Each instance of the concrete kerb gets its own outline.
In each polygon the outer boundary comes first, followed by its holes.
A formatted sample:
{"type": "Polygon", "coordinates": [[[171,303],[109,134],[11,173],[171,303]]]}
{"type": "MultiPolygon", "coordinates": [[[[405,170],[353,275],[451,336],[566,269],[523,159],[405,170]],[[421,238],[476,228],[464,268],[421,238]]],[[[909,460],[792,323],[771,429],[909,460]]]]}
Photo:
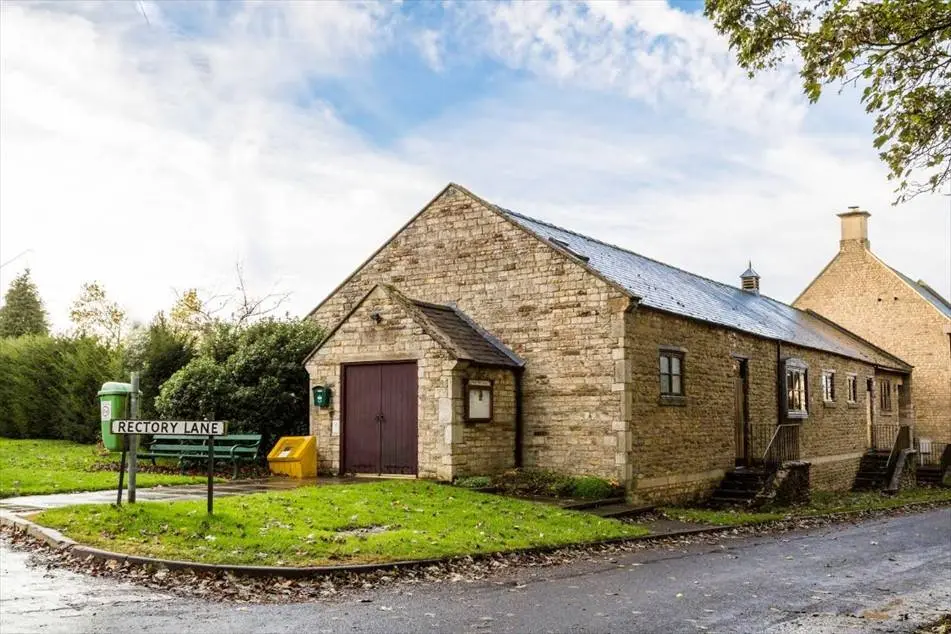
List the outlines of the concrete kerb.
{"type": "Polygon", "coordinates": [[[288,567],[274,566],[254,566],[231,564],[212,564],[155,558],[111,552],[79,544],[54,529],[48,528],[6,511],[0,511],[0,525],[22,532],[54,548],[68,550],[71,555],[81,559],[92,559],[104,562],[112,561],[172,570],[227,573],[239,576],[264,577],[302,578],[344,573],[359,573],[429,566],[468,560],[473,561],[508,555],[544,554],[564,550],[624,544],[698,535],[711,535],[738,529],[764,527],[782,524],[789,521],[816,519],[842,520],[868,513],[885,513],[927,507],[942,507],[950,505],[945,501],[925,501],[884,509],[848,511],[823,515],[799,516],[747,525],[709,526],[676,530],[667,533],[615,538],[575,544],[566,544],[438,558],[333,566],[288,567]]]}

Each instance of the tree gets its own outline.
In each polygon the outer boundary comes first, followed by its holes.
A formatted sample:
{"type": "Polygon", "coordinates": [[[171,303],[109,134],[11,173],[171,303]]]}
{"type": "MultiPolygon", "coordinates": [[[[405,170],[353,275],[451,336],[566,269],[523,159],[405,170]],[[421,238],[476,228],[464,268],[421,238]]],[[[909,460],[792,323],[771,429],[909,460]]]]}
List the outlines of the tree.
{"type": "Polygon", "coordinates": [[[203,336],[209,333],[214,325],[227,322],[239,329],[272,315],[289,299],[290,294],[272,292],[260,295],[251,292],[246,281],[242,264],[239,261],[236,265],[236,286],[232,291],[224,293],[213,293],[195,288],[191,288],[177,294],[177,299],[170,312],[170,323],[181,330],[203,336]]]}
{"type": "Polygon", "coordinates": [[[193,358],[195,354],[194,337],[186,332],[173,328],[163,313],[159,312],[147,328],[139,327],[133,330],[126,343],[124,353],[124,365],[127,373],[131,371],[139,371],[142,396],[141,415],[147,419],[155,416],[154,400],[158,396],[161,385],[193,358]]]}
{"type": "Polygon", "coordinates": [[[727,36],[741,66],[752,74],[783,64],[791,52],[798,53],[804,92],[812,104],[820,99],[824,85],[863,86],[861,99],[867,113],[875,116],[873,145],[889,169],[889,179],[897,181],[895,205],[925,192],[934,192],[951,181],[951,3],[946,0],[882,0],[878,2],[857,2],[849,0],[706,0],[705,12],[720,33],[727,36]]]}
{"type": "Polygon", "coordinates": [[[49,331],[46,314],[37,288],[30,275],[30,268],[26,270],[12,281],[5,295],[5,303],[0,309],[0,337],[17,337],[25,335],[47,335],[49,331]]]}
{"type": "Polygon", "coordinates": [[[126,313],[118,304],[109,299],[104,288],[97,282],[83,283],[80,295],[72,304],[70,310],[70,318],[76,327],[76,334],[80,337],[95,337],[114,348],[118,348],[121,342],[122,334],[127,324],[126,313]]]}

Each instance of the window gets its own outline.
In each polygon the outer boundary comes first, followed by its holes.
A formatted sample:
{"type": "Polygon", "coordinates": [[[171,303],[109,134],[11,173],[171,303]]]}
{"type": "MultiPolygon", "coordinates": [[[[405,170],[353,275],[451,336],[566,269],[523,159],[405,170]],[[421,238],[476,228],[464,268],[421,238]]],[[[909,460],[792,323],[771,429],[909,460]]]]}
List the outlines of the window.
{"type": "Polygon", "coordinates": [[[857,403],[857,377],[854,375],[847,375],[847,401],[850,403],[857,403]]]}
{"type": "Polygon", "coordinates": [[[470,380],[467,385],[466,414],[466,418],[467,422],[490,422],[492,418],[492,382],[485,380],[470,380]]]}
{"type": "Polygon", "coordinates": [[[835,372],[827,370],[821,374],[823,400],[826,402],[835,402],[835,372]]]}
{"type": "Polygon", "coordinates": [[[576,258],[584,262],[589,262],[589,257],[573,249],[566,241],[553,237],[549,237],[550,242],[551,242],[567,252],[576,258]]]}
{"type": "Polygon", "coordinates": [[[788,359],[786,363],[785,379],[786,383],[786,414],[788,418],[806,418],[808,411],[807,367],[803,361],[796,359],[788,359]]]}
{"type": "Polygon", "coordinates": [[[886,412],[892,411],[891,381],[887,379],[881,379],[879,382],[879,390],[880,410],[886,412]]]}
{"type": "Polygon", "coordinates": [[[683,396],[684,392],[683,387],[683,360],[684,356],[682,352],[662,351],[660,354],[660,391],[662,396],[683,396]]]}

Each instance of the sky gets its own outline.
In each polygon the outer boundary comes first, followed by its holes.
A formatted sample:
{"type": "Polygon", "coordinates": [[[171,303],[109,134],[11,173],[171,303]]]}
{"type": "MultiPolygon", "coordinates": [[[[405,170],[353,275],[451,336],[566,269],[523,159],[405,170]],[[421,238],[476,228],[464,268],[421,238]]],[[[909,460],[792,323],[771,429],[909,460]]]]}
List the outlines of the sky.
{"type": "Polygon", "coordinates": [[[725,283],[734,284],[751,259],[765,294],[790,303],[838,250],[840,212],[855,204],[870,212],[870,241],[876,254],[893,267],[951,296],[951,197],[934,194],[894,208],[893,186],[871,143],[871,123],[854,92],[829,89],[817,105],[807,104],[792,66],[749,80],[696,2],[491,3],[221,2],[3,2],[0,10],[0,287],[29,266],[56,329],[68,329],[68,308],[84,282],[99,281],[133,319],[145,321],[172,304],[177,293],[196,286],[208,293],[230,293],[239,261],[252,293],[291,293],[284,309],[304,315],[451,180],[504,207],[581,232],[725,283]]]}

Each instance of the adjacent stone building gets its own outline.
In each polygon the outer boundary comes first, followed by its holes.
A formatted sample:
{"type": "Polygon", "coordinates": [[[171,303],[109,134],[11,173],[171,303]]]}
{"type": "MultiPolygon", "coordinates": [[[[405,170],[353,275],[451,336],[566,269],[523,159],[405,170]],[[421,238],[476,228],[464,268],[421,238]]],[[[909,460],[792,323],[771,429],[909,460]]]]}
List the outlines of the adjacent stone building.
{"type": "Polygon", "coordinates": [[[773,456],[810,461],[813,484],[828,488],[847,488],[870,441],[865,409],[881,406],[868,390],[886,381],[910,394],[911,366],[826,319],[762,296],[752,267],[743,274],[742,289],[716,282],[494,205],[451,183],[324,300],[309,316],[329,328],[327,337],[305,361],[313,387],[332,395],[324,404],[311,406],[311,431],[318,436],[320,467],[329,472],[402,473],[444,479],[492,473],[521,465],[610,478],[626,486],[634,498],[675,500],[710,492],[733,467],[773,456]]]}
{"type": "Polygon", "coordinates": [[[841,238],[838,252],[795,301],[794,306],[816,312],[838,323],[871,342],[897,355],[914,366],[914,407],[910,401],[911,393],[895,396],[896,407],[872,417],[870,424],[887,424],[899,416],[899,408],[906,409],[905,417],[913,422],[915,435],[920,439],[945,443],[951,443],[951,303],[921,280],[917,282],[887,265],[872,252],[868,235],[869,213],[854,207],[841,214],[841,238]]]}

